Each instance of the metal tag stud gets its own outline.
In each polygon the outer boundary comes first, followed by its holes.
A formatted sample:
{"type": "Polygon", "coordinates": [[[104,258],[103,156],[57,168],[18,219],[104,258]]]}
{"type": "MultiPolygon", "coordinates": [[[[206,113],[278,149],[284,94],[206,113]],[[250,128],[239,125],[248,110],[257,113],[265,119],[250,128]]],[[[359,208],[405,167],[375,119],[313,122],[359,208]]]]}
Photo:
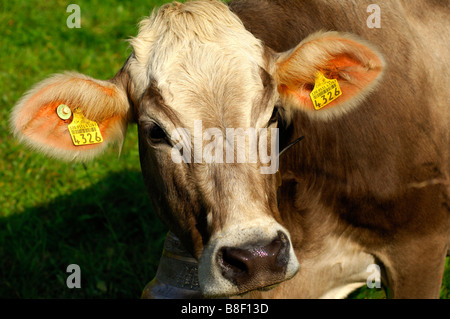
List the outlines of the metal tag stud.
{"type": "Polygon", "coordinates": [[[67,120],[71,117],[72,113],[70,108],[66,105],[64,104],[62,104],[58,106],[57,111],[57,115],[63,120],[67,120]]]}

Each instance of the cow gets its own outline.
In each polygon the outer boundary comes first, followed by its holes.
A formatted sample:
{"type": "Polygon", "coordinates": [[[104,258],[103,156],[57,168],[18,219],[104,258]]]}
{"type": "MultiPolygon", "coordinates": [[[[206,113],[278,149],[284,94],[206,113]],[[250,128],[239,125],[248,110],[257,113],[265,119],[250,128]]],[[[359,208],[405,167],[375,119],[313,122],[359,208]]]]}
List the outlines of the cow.
{"type": "Polygon", "coordinates": [[[198,281],[204,297],[225,297],[245,294],[248,298],[342,298],[367,281],[369,265],[379,265],[390,298],[438,298],[450,236],[449,162],[449,91],[445,84],[449,77],[448,6],[440,1],[378,1],[380,24],[375,28],[368,23],[370,0],[353,1],[323,0],[235,0],[228,4],[215,0],[200,0],[163,5],[140,23],[138,35],[129,41],[133,50],[123,66],[111,80],[99,80],[74,72],[55,75],[39,83],[18,101],[11,115],[11,128],[17,138],[36,150],[62,160],[85,161],[93,159],[110,145],[123,143],[128,123],[137,123],[141,167],[146,187],[158,216],[179,239],[198,263],[198,281]],[[254,135],[244,133],[244,162],[235,162],[240,148],[236,147],[226,163],[215,156],[221,146],[233,144],[241,134],[219,141],[228,129],[254,130],[258,148],[266,147],[267,154],[275,154],[300,136],[305,138],[276,157],[275,169],[262,173],[271,164],[259,157],[252,162],[247,144],[254,135]],[[197,145],[211,151],[209,161],[191,150],[197,145]]]}

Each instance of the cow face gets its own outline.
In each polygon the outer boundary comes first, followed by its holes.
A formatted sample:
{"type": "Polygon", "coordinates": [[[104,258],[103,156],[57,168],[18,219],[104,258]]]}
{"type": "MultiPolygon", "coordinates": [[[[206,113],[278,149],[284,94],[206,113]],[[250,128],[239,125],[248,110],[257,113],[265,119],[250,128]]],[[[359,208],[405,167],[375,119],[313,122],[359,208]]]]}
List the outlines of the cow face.
{"type": "Polygon", "coordinates": [[[167,5],[147,20],[142,21],[138,36],[131,41],[134,51],[125,67],[135,88],[135,115],[138,122],[141,164],[147,187],[160,216],[183,241],[187,247],[200,261],[199,267],[200,285],[206,295],[225,295],[239,293],[277,283],[293,276],[298,266],[286,229],[281,226],[277,205],[275,180],[277,135],[275,106],[277,99],[274,81],[267,71],[270,67],[264,47],[221,2],[199,2],[186,5],[167,5]],[[261,161],[261,153],[270,157],[270,162],[261,161]],[[264,172],[271,167],[275,168],[271,175],[264,172]]]}
{"type": "Polygon", "coordinates": [[[289,121],[293,112],[300,110],[319,120],[331,120],[356,106],[361,97],[369,93],[380,76],[382,61],[372,48],[354,37],[333,32],[313,34],[289,52],[273,53],[244,28],[240,20],[221,2],[197,1],[184,4],[167,5],[142,22],[138,36],[130,41],[134,52],[112,81],[101,81],[77,74],[58,75],[42,82],[23,97],[14,110],[11,122],[14,132],[28,144],[50,155],[69,160],[84,160],[92,158],[112,142],[122,142],[127,122],[134,121],[138,124],[141,165],[148,192],[160,217],[174,233],[178,235],[199,262],[199,283],[206,296],[227,296],[271,286],[294,276],[299,266],[289,236],[277,207],[275,172],[277,168],[277,109],[289,121]],[[75,146],[67,129],[71,119],[63,119],[56,110],[63,103],[98,124],[104,143],[75,146]],[[339,81],[342,97],[316,112],[309,96],[318,71],[339,81]]]}

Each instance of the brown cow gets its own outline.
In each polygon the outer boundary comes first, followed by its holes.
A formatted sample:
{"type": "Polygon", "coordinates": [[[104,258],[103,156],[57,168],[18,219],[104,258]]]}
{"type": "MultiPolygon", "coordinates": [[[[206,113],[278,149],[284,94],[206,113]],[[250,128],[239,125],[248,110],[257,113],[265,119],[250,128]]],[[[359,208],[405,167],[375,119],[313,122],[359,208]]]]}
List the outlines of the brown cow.
{"type": "Polygon", "coordinates": [[[377,1],[381,14],[381,28],[369,28],[367,22],[369,1],[301,0],[235,0],[228,7],[221,2],[205,0],[165,5],[141,23],[139,34],[130,41],[134,51],[118,74],[111,81],[100,81],[75,73],[56,75],[40,83],[19,101],[11,118],[13,132],[29,145],[49,155],[68,160],[87,160],[96,156],[110,143],[122,143],[128,122],[138,123],[141,166],[149,194],[160,217],[199,262],[199,281],[202,292],[206,297],[227,296],[251,292],[246,296],[276,298],[317,297],[343,297],[366,282],[371,264],[381,265],[393,298],[438,297],[450,235],[449,164],[449,94],[444,82],[448,77],[448,7],[436,1],[377,1]],[[259,153],[266,144],[266,154],[276,154],[278,144],[271,143],[277,125],[282,147],[303,134],[306,138],[281,156],[279,165],[283,183],[277,196],[276,174],[262,174],[268,163],[260,156],[254,161],[247,146],[256,135],[259,153]],[[232,146],[242,133],[248,142],[243,145],[244,163],[236,162],[240,148],[234,148],[229,161],[220,161],[220,146],[232,146]],[[321,74],[330,80],[338,80],[319,95],[322,101],[312,103],[311,94],[321,74]],[[221,138],[230,129],[242,129],[236,136],[221,138]],[[281,283],[266,293],[255,290],[281,283]],[[70,122],[77,126],[71,135],[68,128],[70,122]],[[198,158],[195,147],[204,147],[198,158]],[[83,122],[82,116],[94,122],[83,122]]]}

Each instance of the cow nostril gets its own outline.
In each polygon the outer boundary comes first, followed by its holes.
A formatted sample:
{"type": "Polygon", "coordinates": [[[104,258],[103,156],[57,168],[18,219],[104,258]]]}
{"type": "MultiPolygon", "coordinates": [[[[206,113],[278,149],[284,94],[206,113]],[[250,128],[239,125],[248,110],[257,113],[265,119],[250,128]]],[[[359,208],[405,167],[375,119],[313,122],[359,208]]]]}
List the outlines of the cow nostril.
{"type": "Polygon", "coordinates": [[[284,277],[287,265],[289,261],[289,241],[285,233],[279,232],[276,238],[267,244],[254,243],[241,248],[235,247],[222,247],[217,254],[217,262],[223,277],[240,287],[247,287],[261,288],[266,285],[278,282],[284,277]]]}
{"type": "Polygon", "coordinates": [[[231,278],[243,276],[249,273],[249,268],[247,263],[249,260],[249,256],[245,256],[245,250],[237,248],[225,247],[220,250],[218,254],[218,262],[222,269],[222,275],[227,278],[231,278]]]}

